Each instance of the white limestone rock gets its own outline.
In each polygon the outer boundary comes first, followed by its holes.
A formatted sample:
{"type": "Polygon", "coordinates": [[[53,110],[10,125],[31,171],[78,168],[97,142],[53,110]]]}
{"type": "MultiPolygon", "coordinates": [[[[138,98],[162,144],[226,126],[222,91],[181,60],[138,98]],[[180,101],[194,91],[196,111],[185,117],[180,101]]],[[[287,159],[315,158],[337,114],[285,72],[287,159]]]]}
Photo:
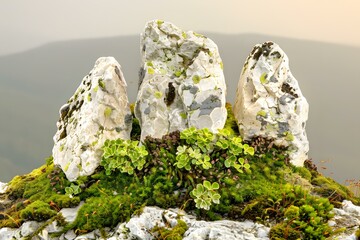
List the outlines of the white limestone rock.
{"type": "Polygon", "coordinates": [[[166,210],[156,207],[145,207],[139,216],[133,216],[125,226],[128,229],[124,230],[124,225],[120,225],[122,231],[115,231],[123,233],[122,238],[118,233],[111,237],[111,239],[144,239],[148,240],[152,239],[156,239],[156,233],[150,233],[155,226],[161,227],[172,228],[178,224],[178,218],[187,224],[188,228],[183,237],[188,240],[203,239],[234,239],[238,240],[247,239],[247,240],[254,239],[269,239],[268,235],[270,228],[260,224],[255,223],[251,221],[239,222],[226,220],[210,222],[202,221],[197,221],[195,216],[189,215],[183,211],[178,209],[170,209],[166,210]]]}
{"type": "Polygon", "coordinates": [[[223,65],[216,44],[208,38],[191,31],[185,32],[172,24],[158,20],[147,22],[144,32],[141,37],[142,67],[140,71],[140,79],[135,111],[135,115],[139,120],[142,131],[141,139],[150,136],[159,138],[168,133],[193,126],[199,129],[206,128],[213,132],[224,127],[227,115],[225,105],[226,85],[222,69],[223,65]]]}
{"type": "Polygon", "coordinates": [[[73,223],[75,220],[77,216],[79,210],[84,203],[85,202],[80,202],[80,203],[77,207],[71,208],[62,208],[60,211],[64,219],[67,223],[73,223]]]}
{"type": "Polygon", "coordinates": [[[277,45],[271,42],[266,42],[261,45],[256,45],[246,61],[241,74],[237,89],[236,100],[234,106],[234,115],[237,120],[240,132],[243,138],[247,140],[260,136],[264,138],[276,139],[275,144],[279,146],[289,146],[291,163],[297,166],[303,166],[304,161],[308,158],[309,145],[305,130],[309,107],[308,102],[302,94],[297,81],[293,76],[290,71],[288,58],[282,49],[277,45]]]}
{"type": "Polygon", "coordinates": [[[119,64],[113,57],[102,57],[97,60],[94,67],[89,74],[85,77],[75,93],[66,104],[61,107],[60,112],[60,119],[57,124],[58,130],[54,137],[55,144],[53,148],[53,153],[54,163],[60,166],[70,181],[74,181],[80,176],[86,176],[92,174],[99,165],[102,153],[101,147],[106,139],[129,139],[132,126],[132,117],[129,106],[126,87],[127,85],[119,64]]]}
{"type": "Polygon", "coordinates": [[[6,192],[8,186],[7,183],[0,182],[0,194],[2,194],[6,192]]]}
{"type": "Polygon", "coordinates": [[[35,221],[29,221],[24,223],[23,223],[20,229],[21,236],[24,237],[30,236],[32,234],[40,227],[40,223],[39,223],[35,221]]]}
{"type": "Polygon", "coordinates": [[[358,206],[354,205],[351,201],[345,200],[342,203],[342,207],[340,208],[335,208],[332,210],[334,214],[333,218],[329,224],[336,229],[345,229],[345,231],[341,232],[338,234],[332,237],[332,239],[344,239],[349,240],[351,239],[356,240],[355,233],[357,229],[358,231],[358,226],[360,226],[360,206],[358,206]]]}
{"type": "Polygon", "coordinates": [[[17,229],[7,228],[0,228],[0,239],[13,239],[15,235],[18,230],[17,229]]]}

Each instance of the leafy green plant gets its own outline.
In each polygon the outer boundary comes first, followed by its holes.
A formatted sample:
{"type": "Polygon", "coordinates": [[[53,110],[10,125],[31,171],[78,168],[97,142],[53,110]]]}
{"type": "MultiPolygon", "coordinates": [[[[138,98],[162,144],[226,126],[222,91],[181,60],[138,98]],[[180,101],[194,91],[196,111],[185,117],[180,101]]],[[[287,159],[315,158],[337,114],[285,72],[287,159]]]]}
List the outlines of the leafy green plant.
{"type": "Polygon", "coordinates": [[[201,153],[199,148],[195,148],[184,146],[179,146],[177,150],[177,155],[176,159],[177,161],[174,165],[178,167],[179,168],[184,168],[189,171],[190,169],[191,171],[191,164],[198,165],[200,165],[203,169],[207,169],[211,168],[210,158],[208,155],[204,154],[201,153]]]}
{"type": "Polygon", "coordinates": [[[219,204],[220,202],[221,195],[215,191],[219,189],[219,185],[217,182],[211,183],[210,182],[205,180],[202,184],[197,184],[196,188],[191,191],[192,195],[194,196],[194,200],[196,204],[196,207],[200,209],[201,208],[207,210],[209,210],[212,203],[219,204]]]}
{"type": "Polygon", "coordinates": [[[81,189],[79,185],[76,185],[73,183],[72,182],[70,186],[65,188],[65,191],[67,195],[71,198],[75,195],[79,195],[77,194],[81,193],[81,189]]]}
{"type": "Polygon", "coordinates": [[[180,134],[180,139],[184,139],[188,145],[192,145],[197,147],[204,153],[209,153],[213,150],[213,146],[215,138],[215,136],[210,130],[206,128],[197,130],[195,127],[191,127],[182,131],[180,134]]]}
{"type": "Polygon", "coordinates": [[[104,151],[100,165],[105,168],[107,175],[110,175],[112,171],[119,170],[123,173],[128,173],[129,175],[133,174],[135,169],[140,170],[142,169],[146,162],[146,157],[148,153],[145,146],[138,146],[139,141],[135,141],[118,139],[116,140],[106,140],[102,149],[104,151]]]}

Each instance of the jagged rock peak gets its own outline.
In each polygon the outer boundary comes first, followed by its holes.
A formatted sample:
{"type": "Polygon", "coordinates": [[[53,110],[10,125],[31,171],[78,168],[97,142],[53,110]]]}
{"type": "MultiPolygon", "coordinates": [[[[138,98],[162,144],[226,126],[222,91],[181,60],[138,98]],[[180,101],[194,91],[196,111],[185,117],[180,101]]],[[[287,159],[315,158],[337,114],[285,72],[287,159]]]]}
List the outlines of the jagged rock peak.
{"type": "Polygon", "coordinates": [[[150,136],[158,138],[168,133],[193,126],[199,129],[207,128],[214,132],[224,127],[227,115],[225,106],[226,100],[226,86],[223,71],[223,65],[216,44],[208,38],[192,31],[185,32],[169,22],[155,20],[147,23],[141,39],[142,66],[140,71],[139,90],[136,103],[135,115],[139,120],[142,129],[141,139],[150,136]]]}
{"type": "Polygon", "coordinates": [[[263,44],[256,45],[247,59],[243,68],[238,85],[234,109],[234,115],[237,120],[241,135],[247,140],[259,136],[266,138],[276,139],[275,144],[282,146],[289,146],[291,151],[290,156],[290,160],[294,165],[301,166],[308,157],[309,145],[306,134],[305,129],[306,122],[308,118],[308,112],[309,106],[307,101],[302,94],[297,81],[290,71],[288,58],[282,49],[276,44],[272,42],[266,42],[263,44]]]}
{"type": "Polygon", "coordinates": [[[92,174],[99,165],[102,153],[101,147],[106,139],[129,139],[132,126],[132,115],[130,111],[126,88],[127,85],[119,64],[113,57],[102,57],[97,60],[94,67],[91,71],[83,80],[73,96],[69,100],[60,110],[60,118],[57,124],[58,129],[54,137],[55,144],[53,148],[53,153],[54,163],[60,166],[70,181],[74,181],[80,176],[84,176],[92,174]]]}

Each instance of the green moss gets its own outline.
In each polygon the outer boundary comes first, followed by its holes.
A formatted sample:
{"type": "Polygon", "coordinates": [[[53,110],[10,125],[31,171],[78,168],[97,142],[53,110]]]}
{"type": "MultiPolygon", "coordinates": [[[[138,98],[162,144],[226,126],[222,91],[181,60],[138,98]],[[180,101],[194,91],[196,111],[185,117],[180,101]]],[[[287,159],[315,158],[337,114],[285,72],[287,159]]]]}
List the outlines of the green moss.
{"type": "Polygon", "coordinates": [[[199,83],[201,79],[200,76],[196,75],[195,74],[192,78],[193,82],[196,84],[198,84],[199,83]]]}
{"type": "Polygon", "coordinates": [[[269,83],[268,82],[267,78],[266,80],[267,76],[267,73],[263,73],[260,77],[260,82],[263,84],[269,83]]]}
{"type": "Polygon", "coordinates": [[[266,117],[267,115],[266,111],[262,110],[261,110],[256,114],[259,116],[266,117]]]}
{"type": "Polygon", "coordinates": [[[187,114],[185,112],[181,112],[183,113],[180,113],[181,118],[183,119],[187,119],[187,114]]]}
{"type": "Polygon", "coordinates": [[[162,27],[160,26],[165,22],[162,20],[157,20],[157,23],[158,27],[162,27]]]}
{"type": "Polygon", "coordinates": [[[40,222],[48,219],[56,215],[58,213],[52,209],[51,209],[50,205],[46,203],[39,200],[36,201],[30,204],[24,209],[20,211],[20,217],[25,220],[31,220],[38,221],[40,222]]]}
{"type": "Polygon", "coordinates": [[[105,88],[106,90],[104,80],[101,78],[99,78],[98,81],[98,85],[104,92],[105,88]]]}
{"type": "Polygon", "coordinates": [[[163,227],[157,227],[159,226],[154,227],[151,231],[156,237],[156,239],[163,240],[179,240],[183,239],[183,236],[186,231],[188,228],[186,224],[183,220],[178,219],[177,222],[177,223],[173,228],[163,227]]]}
{"type": "Polygon", "coordinates": [[[177,71],[173,74],[177,77],[180,77],[182,73],[181,71],[177,71]]]}
{"type": "Polygon", "coordinates": [[[237,122],[235,118],[233,113],[231,104],[230,103],[226,103],[225,108],[226,106],[227,114],[227,118],[224,127],[224,129],[228,130],[230,133],[230,135],[235,135],[233,136],[239,135],[239,132],[237,122]]]}
{"type": "Polygon", "coordinates": [[[312,174],[311,173],[307,168],[303,167],[296,167],[294,166],[292,170],[293,170],[294,173],[299,173],[300,176],[305,179],[309,181],[311,181],[312,177],[312,174]]]}
{"type": "Polygon", "coordinates": [[[360,228],[355,232],[355,236],[359,239],[360,239],[360,228]]]}
{"type": "Polygon", "coordinates": [[[311,182],[315,187],[313,191],[315,191],[313,192],[320,195],[320,196],[329,198],[330,200],[335,206],[339,207],[341,206],[341,202],[346,199],[350,200],[355,204],[360,204],[359,198],[354,197],[353,193],[346,187],[336,182],[332,179],[321,175],[317,175],[319,176],[313,178],[311,182]]]}
{"type": "Polygon", "coordinates": [[[155,97],[159,99],[162,98],[163,95],[162,92],[158,91],[157,90],[154,94],[155,97]]]}
{"type": "Polygon", "coordinates": [[[104,116],[107,117],[105,118],[110,117],[111,113],[112,113],[112,109],[110,107],[106,107],[104,111],[104,116]]]}
{"type": "Polygon", "coordinates": [[[147,71],[149,75],[150,74],[154,74],[155,72],[153,68],[149,67],[147,71]]]}

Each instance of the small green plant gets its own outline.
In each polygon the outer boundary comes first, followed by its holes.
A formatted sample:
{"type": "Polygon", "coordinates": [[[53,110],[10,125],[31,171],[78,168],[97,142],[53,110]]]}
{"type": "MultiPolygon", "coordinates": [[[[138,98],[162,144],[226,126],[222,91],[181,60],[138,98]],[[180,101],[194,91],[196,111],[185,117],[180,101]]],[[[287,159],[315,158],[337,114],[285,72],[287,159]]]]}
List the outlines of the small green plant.
{"type": "Polygon", "coordinates": [[[123,173],[128,173],[129,175],[133,174],[135,169],[140,170],[142,169],[146,162],[146,157],[148,153],[145,146],[138,146],[139,141],[135,141],[118,139],[116,140],[106,140],[102,149],[104,152],[102,157],[101,164],[105,169],[107,175],[110,175],[112,171],[119,170],[123,173]]]}
{"type": "Polygon", "coordinates": [[[179,168],[184,168],[188,171],[191,170],[191,164],[198,165],[200,165],[203,169],[207,169],[211,168],[210,158],[208,155],[200,153],[200,149],[184,146],[179,146],[177,149],[177,155],[176,159],[177,161],[174,165],[178,167],[179,168]]]}
{"type": "Polygon", "coordinates": [[[219,189],[219,185],[217,182],[211,183],[210,182],[205,180],[202,184],[197,184],[196,188],[192,190],[191,194],[195,197],[194,200],[198,209],[202,209],[209,210],[212,203],[219,204],[220,202],[221,195],[215,191],[219,189]]]}
{"type": "Polygon", "coordinates": [[[188,145],[192,145],[197,147],[204,153],[209,153],[213,150],[213,146],[215,138],[215,135],[206,128],[202,129],[199,130],[194,127],[192,127],[182,131],[180,134],[180,139],[184,139],[188,145]]]}
{"type": "Polygon", "coordinates": [[[74,198],[72,197],[81,193],[81,189],[79,185],[76,185],[73,183],[72,182],[70,186],[65,188],[65,191],[67,195],[71,198],[74,198]]]}

